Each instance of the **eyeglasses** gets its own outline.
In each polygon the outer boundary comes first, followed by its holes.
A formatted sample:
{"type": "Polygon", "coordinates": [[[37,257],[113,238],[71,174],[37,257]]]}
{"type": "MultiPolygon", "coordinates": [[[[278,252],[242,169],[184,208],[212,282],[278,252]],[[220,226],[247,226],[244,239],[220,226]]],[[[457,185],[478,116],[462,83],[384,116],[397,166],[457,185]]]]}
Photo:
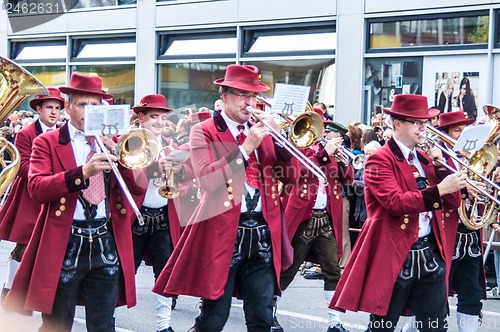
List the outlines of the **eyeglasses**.
{"type": "Polygon", "coordinates": [[[240,93],[236,93],[232,91],[229,91],[229,93],[236,96],[241,100],[247,101],[248,100],[255,100],[261,95],[259,94],[254,95],[252,94],[240,93]]]}
{"type": "Polygon", "coordinates": [[[71,103],[79,108],[84,108],[86,106],[99,106],[103,104],[99,103],[83,103],[73,102],[71,103]]]}
{"type": "Polygon", "coordinates": [[[414,120],[404,119],[403,121],[412,123],[415,127],[427,126],[431,124],[431,121],[429,120],[424,121],[418,120],[414,120]]]}

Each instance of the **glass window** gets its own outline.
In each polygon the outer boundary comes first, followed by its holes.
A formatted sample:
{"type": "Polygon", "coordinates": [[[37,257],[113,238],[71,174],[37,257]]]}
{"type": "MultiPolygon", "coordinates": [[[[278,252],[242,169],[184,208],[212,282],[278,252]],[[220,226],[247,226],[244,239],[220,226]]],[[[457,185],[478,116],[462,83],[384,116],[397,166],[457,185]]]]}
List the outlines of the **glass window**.
{"type": "Polygon", "coordinates": [[[85,39],[79,39],[77,38],[73,39],[73,54],[72,61],[86,61],[90,60],[94,61],[105,60],[133,60],[136,56],[136,48],[135,37],[121,37],[107,38],[85,39]]]}
{"type": "Polygon", "coordinates": [[[133,64],[108,64],[104,65],[95,64],[91,65],[75,65],[71,67],[71,72],[79,72],[87,74],[100,76],[103,80],[103,88],[108,90],[106,91],[114,96],[114,104],[128,104],[132,107],[134,103],[135,65],[133,64]]]}
{"type": "Polygon", "coordinates": [[[233,62],[228,63],[189,63],[161,64],[159,77],[160,85],[160,93],[166,97],[168,106],[174,109],[181,109],[188,106],[195,108],[206,107],[213,109],[214,102],[219,98],[218,86],[213,83],[213,81],[224,76],[226,66],[233,62]]]}
{"type": "Polygon", "coordinates": [[[422,94],[422,79],[423,57],[406,57],[402,58],[381,58],[365,59],[365,65],[364,112],[362,121],[370,125],[372,116],[382,112],[382,107],[391,107],[394,96],[398,94],[422,94]]]}
{"type": "Polygon", "coordinates": [[[422,18],[413,17],[408,19],[375,21],[369,22],[368,26],[369,30],[369,50],[393,48],[409,48],[420,47],[460,45],[460,46],[469,45],[476,47],[486,47],[488,40],[488,27],[489,17],[487,12],[483,13],[467,13],[467,17],[458,15],[441,18],[434,17],[422,18]]]}
{"type": "Polygon", "coordinates": [[[220,31],[215,32],[207,31],[203,31],[192,33],[170,33],[160,34],[160,46],[159,57],[160,59],[183,58],[204,57],[202,58],[226,57],[230,56],[235,57],[237,50],[237,44],[236,31],[232,30],[220,31]]]}
{"type": "Polygon", "coordinates": [[[254,27],[244,28],[244,45],[243,52],[244,56],[267,55],[290,55],[291,51],[293,55],[328,54],[334,54],[336,47],[336,34],[335,21],[328,24],[324,24],[318,25],[314,24],[305,26],[300,25],[267,27],[264,29],[261,27],[254,27]]]}
{"type": "Polygon", "coordinates": [[[55,61],[65,61],[67,57],[67,51],[66,40],[60,41],[50,41],[16,42],[11,42],[11,58],[16,61],[23,62],[21,61],[39,60],[48,61],[46,60],[55,61]]]}

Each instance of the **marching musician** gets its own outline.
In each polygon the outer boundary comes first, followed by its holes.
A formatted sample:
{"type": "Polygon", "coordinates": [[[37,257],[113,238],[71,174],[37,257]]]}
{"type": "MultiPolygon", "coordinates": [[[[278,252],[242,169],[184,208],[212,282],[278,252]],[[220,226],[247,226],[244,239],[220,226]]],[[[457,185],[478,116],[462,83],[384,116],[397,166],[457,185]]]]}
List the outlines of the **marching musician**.
{"type": "Polygon", "coordinates": [[[1,301],[3,301],[9,290],[30,238],[37,218],[41,208],[40,204],[36,203],[29,195],[27,186],[29,165],[33,141],[35,138],[43,133],[56,129],[56,124],[59,119],[61,109],[64,107],[64,100],[58,88],[48,88],[49,95],[38,95],[29,102],[31,108],[38,113],[38,119],[18,132],[14,144],[20,153],[20,167],[16,177],[13,182],[11,188],[10,193],[5,200],[0,212],[0,240],[5,240],[17,243],[15,247],[10,254],[7,271],[7,278],[3,286],[1,293],[1,301]]]}
{"type": "MultiPolygon", "coordinates": [[[[143,184],[148,190],[138,199],[142,206],[140,210],[144,220],[144,225],[140,225],[137,218],[132,227],[132,232],[135,266],[136,272],[144,258],[146,263],[152,265],[155,280],[156,281],[170,256],[180,236],[180,226],[178,212],[173,200],[160,195],[159,188],[166,183],[164,178],[168,171],[172,170],[177,181],[191,173],[190,168],[182,162],[171,157],[167,152],[150,165],[144,171],[148,180],[147,184],[143,184]]],[[[160,94],[151,94],[143,97],[138,105],[132,108],[138,117],[139,127],[150,131],[155,135],[159,148],[168,147],[178,149],[177,144],[171,142],[171,138],[162,136],[163,129],[167,124],[167,115],[174,111],[167,106],[166,98],[160,94]]],[[[171,313],[173,302],[173,298],[156,295],[157,332],[173,332],[171,325],[171,313]]]]}
{"type": "MultiPolygon", "coordinates": [[[[32,198],[42,206],[31,238],[10,291],[4,302],[4,308],[23,313],[37,311],[42,312],[42,325],[38,331],[71,331],[76,305],[85,305],[87,330],[92,331],[114,331],[114,306],[121,305],[134,306],[136,302],[131,227],[125,227],[132,223],[134,213],[127,200],[122,197],[122,191],[113,174],[104,172],[111,170],[110,162],[116,162],[116,157],[111,155],[109,160],[96,144],[95,137],[84,135],[85,105],[101,105],[103,98],[111,96],[102,92],[102,79],[98,76],[90,76],[76,72],[71,75],[69,86],[59,88],[67,97],[65,108],[71,120],[62,127],[39,136],[33,142],[28,179],[28,190],[32,198]]],[[[133,172],[124,170],[122,175],[132,194],[140,195],[144,190],[135,184],[133,172]]],[[[104,137],[105,143],[111,144],[104,137]]]]}
{"type": "MultiPolygon", "coordinates": [[[[310,160],[322,168],[328,179],[328,185],[323,184],[304,167],[300,167],[300,179],[297,185],[293,187],[287,201],[285,209],[285,218],[287,222],[287,230],[294,252],[292,265],[286,270],[281,273],[280,282],[282,290],[286,290],[294,278],[303,261],[312,261],[320,264],[324,282],[324,292],[327,308],[333,296],[341,274],[339,258],[342,254],[343,244],[343,201],[342,196],[343,186],[353,182],[353,167],[349,164],[345,164],[335,157],[343,143],[342,135],[330,134],[337,128],[342,128],[339,124],[329,122],[326,127],[329,131],[326,135],[327,139],[325,144],[317,143],[310,148],[304,151],[310,160]]],[[[329,322],[328,332],[347,332],[341,323],[339,312],[328,308],[329,322]]],[[[284,331],[275,318],[275,322],[272,331],[284,331]]],[[[319,114],[323,116],[320,109],[319,114]]]]}
{"type": "Polygon", "coordinates": [[[219,92],[224,103],[222,111],[211,118],[192,127],[190,140],[192,165],[200,186],[200,202],[166,266],[155,285],[153,291],[167,295],[183,294],[202,298],[201,312],[190,331],[221,331],[229,316],[232,296],[243,298],[246,324],[249,331],[269,331],[273,323],[273,295],[279,292],[279,275],[281,267],[281,211],[277,180],[292,171],[291,155],[270,137],[271,126],[279,130],[270,115],[256,109],[257,95],[271,89],[260,81],[258,68],[251,65],[228,65],[224,78],[213,81],[220,86],[219,92]],[[249,108],[262,120],[254,124],[249,123],[252,113],[249,108]]]}
{"type": "Polygon", "coordinates": [[[369,327],[370,331],[393,331],[401,315],[412,309],[420,331],[445,331],[447,313],[446,252],[446,230],[442,225],[453,220],[443,219],[443,213],[449,209],[457,209],[460,204],[460,189],[465,187],[465,172],[451,173],[433,160],[442,158],[441,151],[435,147],[428,149],[428,157],[414,148],[421,143],[421,133],[425,131],[426,122],[440,112],[435,109],[428,109],[427,97],[411,94],[401,94],[394,97],[392,107],[383,109],[389,115],[394,131],[393,138],[368,158],[365,167],[365,197],[368,217],[357,240],[349,261],[341,277],[330,307],[339,310],[364,311],[371,314],[369,327]]]}
{"type": "MultiPolygon", "coordinates": [[[[479,329],[482,304],[481,299],[486,299],[486,282],[482,254],[483,250],[482,241],[482,233],[480,229],[474,230],[467,227],[460,218],[457,209],[448,211],[457,223],[447,223],[447,245],[451,260],[447,262],[450,267],[449,274],[449,285],[450,295],[457,294],[457,326],[459,332],[475,332],[479,329]]],[[[454,140],[458,140],[465,127],[473,123],[474,118],[467,118],[463,110],[440,114],[437,129],[442,131],[454,140]]],[[[448,156],[447,161],[449,165],[456,169],[460,169],[460,164],[448,156]]],[[[468,184],[465,191],[474,195],[478,194],[477,190],[468,184]]],[[[449,146],[444,142],[445,148],[454,156],[453,146],[449,146]]],[[[477,180],[474,185],[485,188],[477,180]]]]}

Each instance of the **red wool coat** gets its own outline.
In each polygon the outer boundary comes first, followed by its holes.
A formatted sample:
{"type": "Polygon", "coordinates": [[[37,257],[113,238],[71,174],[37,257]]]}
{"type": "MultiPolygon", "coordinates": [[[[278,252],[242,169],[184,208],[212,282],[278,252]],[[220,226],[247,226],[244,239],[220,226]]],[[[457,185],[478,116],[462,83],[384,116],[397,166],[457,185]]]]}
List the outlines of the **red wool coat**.
{"type": "Polygon", "coordinates": [[[13,182],[9,193],[0,211],[0,239],[22,244],[28,244],[30,238],[38,215],[41,209],[41,205],[32,200],[28,192],[27,184],[28,180],[28,173],[33,140],[42,133],[42,130],[39,119],[24,128],[16,134],[15,145],[19,151],[20,157],[20,167],[17,175],[13,182]]]}
{"type": "MultiPolygon", "coordinates": [[[[322,168],[328,179],[328,186],[325,187],[328,196],[327,205],[327,210],[331,218],[337,244],[339,258],[342,254],[343,241],[342,243],[343,217],[342,186],[346,184],[351,184],[353,180],[353,170],[351,165],[346,165],[339,163],[327,155],[324,149],[315,152],[311,149],[308,151],[310,155],[309,159],[322,168]]],[[[301,222],[308,220],[310,218],[317,196],[319,182],[318,178],[311,173],[303,166],[298,166],[301,170],[301,174],[297,185],[290,186],[291,191],[286,203],[285,214],[288,236],[292,240],[301,222]]]]}
{"type": "Polygon", "coordinates": [[[361,311],[383,316],[387,313],[394,284],[412,245],[418,238],[419,213],[425,211],[434,211],[432,226],[441,254],[446,261],[449,254],[445,249],[447,246],[446,223],[457,223],[449,218],[443,218],[443,211],[460,207],[460,191],[440,197],[436,184],[449,172],[436,169],[427,157],[419,152],[418,158],[430,183],[430,187],[419,191],[411,169],[395,141],[391,140],[367,159],[365,170],[365,195],[368,218],[364,224],[329,307],[340,310],[361,311]]]}
{"type": "MultiPolygon", "coordinates": [[[[169,296],[182,294],[213,300],[220,298],[223,294],[231,262],[240,217],[241,201],[245,179],[245,163],[237,143],[220,114],[216,114],[214,117],[196,125],[192,128],[190,137],[192,166],[201,189],[200,202],[166,266],[160,275],[153,289],[156,293],[169,296]]],[[[263,176],[263,182],[260,189],[262,202],[262,213],[270,228],[275,272],[278,284],[281,265],[281,213],[278,186],[277,171],[282,167],[281,171],[290,166],[290,155],[274,145],[271,137],[266,137],[257,150],[263,176]]]]}
{"type": "MultiPolygon", "coordinates": [[[[89,181],[83,181],[82,166],[76,166],[73,149],[71,144],[68,125],[40,136],[34,140],[28,182],[28,189],[33,199],[43,206],[36,223],[34,231],[14,280],[12,287],[4,303],[4,309],[27,313],[34,311],[50,314],[70,233],[75,209],[80,190],[87,188],[89,181]]],[[[131,228],[135,215],[119,188],[114,176],[111,176],[110,208],[112,227],[124,280],[120,285],[120,294],[117,306],[126,304],[129,307],[136,305],[135,273],[132,244],[131,228]]],[[[144,194],[144,189],[136,185],[132,171],[124,171],[122,174],[131,194],[140,195],[144,194]]]]}

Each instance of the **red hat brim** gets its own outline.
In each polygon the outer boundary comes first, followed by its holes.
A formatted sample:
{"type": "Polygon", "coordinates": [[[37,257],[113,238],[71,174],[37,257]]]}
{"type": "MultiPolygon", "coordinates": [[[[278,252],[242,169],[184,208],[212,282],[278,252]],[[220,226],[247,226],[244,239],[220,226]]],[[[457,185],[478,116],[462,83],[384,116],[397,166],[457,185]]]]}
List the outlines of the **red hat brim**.
{"type": "Polygon", "coordinates": [[[167,107],[159,106],[134,106],[133,109],[134,113],[139,114],[137,113],[151,110],[159,110],[171,113],[172,112],[174,112],[174,110],[167,107]]]}
{"type": "Polygon", "coordinates": [[[44,97],[32,99],[29,103],[30,107],[34,110],[36,111],[36,107],[44,101],[47,100],[56,100],[60,102],[61,104],[61,109],[65,108],[64,107],[64,102],[65,102],[64,98],[60,98],[52,96],[44,96],[44,97]]]}
{"type": "Polygon", "coordinates": [[[214,84],[218,85],[227,86],[229,87],[247,91],[256,92],[263,92],[271,90],[268,86],[262,83],[252,84],[248,84],[240,81],[228,80],[223,79],[225,78],[221,78],[214,81],[214,84]]]}
{"type": "Polygon", "coordinates": [[[441,126],[435,126],[435,128],[440,130],[449,128],[449,127],[453,126],[468,125],[472,124],[475,120],[471,118],[465,118],[455,121],[453,121],[441,126]]]}
{"type": "Polygon", "coordinates": [[[66,87],[60,87],[59,89],[62,93],[67,94],[91,95],[99,96],[102,98],[113,98],[113,95],[102,92],[97,92],[93,90],[89,90],[76,88],[66,87]]]}
{"type": "Polygon", "coordinates": [[[403,111],[393,111],[389,108],[382,107],[383,110],[386,114],[393,115],[404,118],[425,119],[430,119],[435,117],[439,115],[440,111],[439,109],[432,108],[426,109],[412,110],[412,112],[410,113],[403,111]]]}

